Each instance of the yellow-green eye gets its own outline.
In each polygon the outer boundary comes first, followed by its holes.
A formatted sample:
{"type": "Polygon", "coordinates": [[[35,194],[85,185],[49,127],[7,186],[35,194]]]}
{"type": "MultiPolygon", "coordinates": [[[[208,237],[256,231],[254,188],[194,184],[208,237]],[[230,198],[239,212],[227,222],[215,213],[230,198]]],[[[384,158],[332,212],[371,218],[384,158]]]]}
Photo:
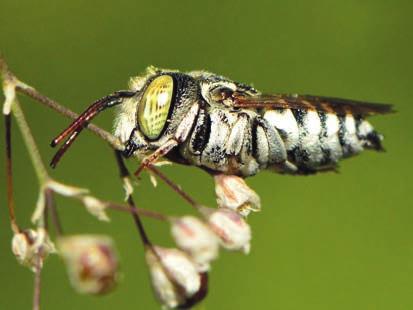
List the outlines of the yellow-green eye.
{"type": "Polygon", "coordinates": [[[139,104],[138,111],[138,121],[140,129],[145,136],[150,139],[155,139],[159,137],[166,123],[172,100],[173,94],[173,78],[168,75],[162,75],[155,78],[148,86],[139,104]]]}

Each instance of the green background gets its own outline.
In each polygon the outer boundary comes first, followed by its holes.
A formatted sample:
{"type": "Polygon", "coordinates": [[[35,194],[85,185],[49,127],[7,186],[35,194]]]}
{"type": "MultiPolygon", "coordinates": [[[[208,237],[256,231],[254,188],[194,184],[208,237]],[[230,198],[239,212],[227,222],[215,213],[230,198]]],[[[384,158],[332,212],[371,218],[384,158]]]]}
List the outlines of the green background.
{"type": "MultiPolygon", "coordinates": [[[[23,80],[79,113],[94,99],[126,87],[129,77],[137,74],[149,65],[186,70],[205,69],[254,85],[262,91],[308,93],[393,103],[399,113],[375,118],[371,121],[385,136],[386,153],[365,152],[360,156],[342,162],[340,172],[307,177],[290,177],[264,172],[247,181],[262,197],[263,211],[248,218],[254,232],[251,255],[223,252],[211,271],[209,296],[200,309],[280,309],[285,310],[318,309],[413,309],[413,227],[412,173],[413,55],[413,6],[411,1],[358,0],[346,1],[108,1],[45,1],[0,0],[0,47],[12,68],[23,80]]],[[[101,298],[77,295],[70,287],[61,261],[55,256],[49,258],[44,269],[42,303],[43,309],[157,309],[151,290],[139,240],[131,219],[126,214],[112,214],[111,224],[98,222],[73,201],[58,198],[60,212],[66,233],[107,233],[116,240],[121,255],[123,279],[116,292],[101,298]]],[[[93,135],[85,132],[53,174],[59,180],[87,188],[103,199],[122,201],[123,195],[112,154],[108,147],[93,135]]],[[[10,251],[11,234],[7,216],[3,165],[1,169],[0,250],[0,309],[27,309],[31,307],[33,277],[30,271],[18,265],[10,251]]],[[[18,222],[26,228],[36,200],[38,185],[19,133],[14,131],[14,164],[18,222]]],[[[48,145],[51,138],[68,124],[68,120],[25,98],[21,101],[45,161],[51,158],[53,151],[48,145]]],[[[154,190],[145,176],[136,192],[136,200],[140,206],[172,214],[186,214],[191,210],[180,198],[162,184],[154,190]]],[[[162,169],[201,202],[214,206],[213,184],[211,178],[197,168],[175,166],[162,169]]],[[[145,224],[152,239],[158,244],[171,245],[168,225],[146,218],[145,224]]],[[[107,112],[95,122],[107,129],[111,128],[114,112],[107,112]]]]}

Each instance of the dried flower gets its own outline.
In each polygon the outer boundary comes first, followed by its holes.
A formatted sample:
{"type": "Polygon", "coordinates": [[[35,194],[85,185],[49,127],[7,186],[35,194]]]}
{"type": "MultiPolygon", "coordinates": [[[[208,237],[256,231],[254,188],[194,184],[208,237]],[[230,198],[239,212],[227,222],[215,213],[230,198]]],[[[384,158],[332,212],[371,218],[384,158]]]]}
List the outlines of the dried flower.
{"type": "Polygon", "coordinates": [[[168,308],[187,307],[194,304],[202,299],[206,294],[206,275],[198,272],[195,265],[185,253],[177,249],[169,249],[156,246],[146,250],[146,258],[149,268],[152,281],[152,285],[157,296],[161,303],[168,308]]]}
{"type": "Polygon", "coordinates": [[[247,216],[251,211],[255,212],[260,211],[260,199],[258,195],[247,185],[243,178],[237,176],[221,174],[214,176],[215,188],[217,199],[218,206],[228,208],[235,211],[244,216],[247,216]]]}
{"type": "Polygon", "coordinates": [[[92,235],[75,235],[71,236],[58,238],[58,248],[61,255],[65,262],[68,272],[69,278],[73,287],[80,293],[93,294],[104,294],[110,291],[114,288],[118,278],[118,260],[116,251],[112,239],[106,236],[92,235]]]}
{"type": "Polygon", "coordinates": [[[221,208],[214,210],[205,208],[203,210],[207,216],[209,224],[211,228],[217,235],[220,239],[221,245],[225,248],[231,250],[242,250],[245,254],[249,253],[250,248],[251,232],[250,226],[246,222],[241,215],[234,211],[227,208],[221,208]]]}
{"type": "Polygon", "coordinates": [[[198,270],[203,272],[209,270],[210,262],[218,256],[219,245],[218,238],[210,228],[198,218],[191,216],[185,216],[173,220],[171,231],[175,241],[179,248],[180,248],[190,255],[193,260],[197,265],[198,270]]]}
{"type": "Polygon", "coordinates": [[[56,252],[54,244],[51,241],[45,230],[40,227],[37,231],[32,229],[27,229],[15,234],[12,239],[12,253],[17,257],[18,262],[34,271],[36,267],[38,255],[41,255],[40,266],[41,268],[45,258],[51,253],[55,253],[56,252]]]}

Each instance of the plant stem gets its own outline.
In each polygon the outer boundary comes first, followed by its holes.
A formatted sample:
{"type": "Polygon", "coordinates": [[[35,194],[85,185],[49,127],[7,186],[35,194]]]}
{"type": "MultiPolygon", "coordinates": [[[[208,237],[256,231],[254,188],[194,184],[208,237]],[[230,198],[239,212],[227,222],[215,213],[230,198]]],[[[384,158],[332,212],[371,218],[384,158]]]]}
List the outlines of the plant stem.
{"type": "MultiPolygon", "coordinates": [[[[144,228],[143,224],[139,215],[139,212],[132,212],[132,216],[133,218],[140,235],[142,242],[145,247],[149,247],[152,248],[152,244],[144,228]]],[[[137,210],[137,208],[131,195],[129,195],[127,199],[128,204],[131,210],[137,210]]]]}
{"type": "Polygon", "coordinates": [[[33,303],[33,310],[40,310],[40,306],[41,288],[41,259],[42,261],[41,254],[41,247],[38,254],[37,253],[35,271],[34,280],[34,284],[33,303]]]}
{"type": "MultiPolygon", "coordinates": [[[[152,248],[152,244],[149,239],[146,233],[139,215],[139,212],[133,212],[131,213],[135,223],[140,235],[141,239],[143,243],[146,248],[152,248]]],[[[121,180],[130,177],[130,173],[125,164],[122,156],[121,152],[115,150],[115,156],[121,180]]],[[[132,196],[131,193],[127,193],[127,202],[131,211],[137,211],[137,208],[135,204],[132,196]]]]}
{"type": "Polygon", "coordinates": [[[7,186],[7,201],[8,205],[9,215],[11,226],[13,232],[16,233],[20,232],[20,229],[16,221],[15,213],[14,208],[15,210],[15,204],[13,190],[13,184],[12,161],[12,155],[11,132],[11,117],[9,113],[8,115],[4,115],[5,121],[5,133],[6,155],[6,164],[7,186]]]}
{"type": "Polygon", "coordinates": [[[112,203],[113,202],[107,202],[106,206],[107,206],[108,209],[116,210],[118,211],[132,213],[136,213],[142,216],[148,217],[154,219],[163,221],[167,221],[171,218],[163,214],[150,210],[146,209],[138,208],[131,209],[130,207],[112,203]]]}
{"type": "Polygon", "coordinates": [[[176,183],[171,180],[164,174],[158,169],[151,165],[145,167],[152,172],[157,176],[164,182],[172,189],[177,193],[195,209],[197,210],[200,208],[200,204],[195,201],[192,197],[179,187],[176,183]]]}
{"type": "Polygon", "coordinates": [[[63,235],[63,230],[57,211],[53,194],[53,192],[50,188],[45,190],[45,195],[46,209],[49,211],[53,225],[55,229],[56,235],[59,236],[63,235]]]}
{"type": "MultiPolygon", "coordinates": [[[[140,216],[144,216],[150,218],[162,221],[169,221],[174,217],[172,216],[168,216],[155,211],[142,208],[137,208],[135,205],[135,208],[130,208],[130,204],[126,205],[104,200],[99,200],[106,208],[111,210],[129,213],[133,215],[134,214],[139,214],[140,216]]],[[[79,195],[80,196],[73,196],[70,198],[74,198],[82,202],[83,202],[83,196],[79,195]]]]}
{"type": "Polygon", "coordinates": [[[34,138],[28,125],[22,110],[19,103],[16,99],[12,106],[12,111],[16,119],[18,125],[21,132],[34,168],[40,184],[42,187],[46,183],[49,178],[46,168],[42,160],[34,138]]]}

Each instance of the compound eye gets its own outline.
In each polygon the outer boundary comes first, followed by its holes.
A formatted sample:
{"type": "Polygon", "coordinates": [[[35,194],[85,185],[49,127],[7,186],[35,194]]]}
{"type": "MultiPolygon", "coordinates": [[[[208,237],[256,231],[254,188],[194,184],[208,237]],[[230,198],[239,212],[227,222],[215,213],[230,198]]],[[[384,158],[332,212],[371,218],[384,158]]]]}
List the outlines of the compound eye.
{"type": "Polygon", "coordinates": [[[234,91],[231,89],[227,87],[223,86],[219,86],[214,88],[211,90],[211,97],[214,101],[218,102],[222,102],[229,98],[233,95],[234,91]]]}
{"type": "Polygon", "coordinates": [[[159,137],[162,131],[165,126],[171,105],[173,94],[174,82],[172,77],[168,75],[162,75],[155,78],[148,86],[139,104],[138,111],[138,124],[143,134],[148,138],[153,140],[159,137]]]}

